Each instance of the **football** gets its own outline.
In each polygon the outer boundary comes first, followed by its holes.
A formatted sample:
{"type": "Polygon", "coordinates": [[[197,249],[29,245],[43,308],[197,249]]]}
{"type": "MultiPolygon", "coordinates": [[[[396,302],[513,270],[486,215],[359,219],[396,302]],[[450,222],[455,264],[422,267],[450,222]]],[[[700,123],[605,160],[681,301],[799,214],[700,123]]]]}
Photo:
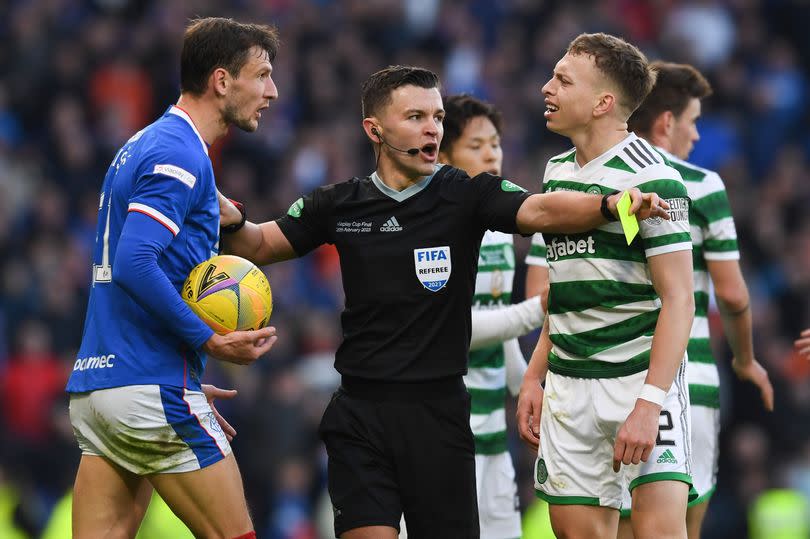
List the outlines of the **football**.
{"type": "Polygon", "coordinates": [[[192,310],[197,315],[218,334],[224,334],[237,330],[256,330],[268,325],[272,309],[272,297],[270,285],[264,273],[248,260],[232,255],[218,255],[204,262],[192,269],[182,288],[182,297],[192,310]]]}

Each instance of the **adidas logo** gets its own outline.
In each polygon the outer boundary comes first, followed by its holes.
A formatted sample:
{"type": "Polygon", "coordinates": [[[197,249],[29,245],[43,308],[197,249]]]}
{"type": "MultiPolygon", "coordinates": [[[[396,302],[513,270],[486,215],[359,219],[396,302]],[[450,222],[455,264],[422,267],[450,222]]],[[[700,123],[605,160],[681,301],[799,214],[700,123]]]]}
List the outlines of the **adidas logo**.
{"type": "Polygon", "coordinates": [[[670,449],[666,449],[656,461],[658,464],[667,463],[673,464],[677,464],[677,460],[672,453],[670,449]]]}
{"type": "Polygon", "coordinates": [[[398,222],[396,217],[392,217],[385,222],[380,228],[380,232],[391,232],[402,231],[403,229],[398,222]]]}

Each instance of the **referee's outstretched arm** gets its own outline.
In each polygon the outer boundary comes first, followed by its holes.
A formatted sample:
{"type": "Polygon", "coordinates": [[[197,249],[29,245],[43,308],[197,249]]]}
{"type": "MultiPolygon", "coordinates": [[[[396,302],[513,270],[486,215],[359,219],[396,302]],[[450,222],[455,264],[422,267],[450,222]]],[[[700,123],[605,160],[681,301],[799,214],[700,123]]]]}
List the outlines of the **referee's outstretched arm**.
{"type": "MultiPolygon", "coordinates": [[[[608,221],[607,217],[602,210],[603,198],[606,200],[605,207],[614,220],[618,216],[616,205],[622,193],[618,192],[605,197],[584,193],[569,191],[556,191],[549,193],[531,195],[521,206],[516,218],[519,231],[525,234],[538,232],[577,233],[594,229],[608,221]]],[[[665,210],[669,208],[668,204],[654,193],[643,193],[636,188],[629,190],[631,201],[630,213],[642,220],[651,217],[659,217],[669,220],[669,215],[665,210]]]]}

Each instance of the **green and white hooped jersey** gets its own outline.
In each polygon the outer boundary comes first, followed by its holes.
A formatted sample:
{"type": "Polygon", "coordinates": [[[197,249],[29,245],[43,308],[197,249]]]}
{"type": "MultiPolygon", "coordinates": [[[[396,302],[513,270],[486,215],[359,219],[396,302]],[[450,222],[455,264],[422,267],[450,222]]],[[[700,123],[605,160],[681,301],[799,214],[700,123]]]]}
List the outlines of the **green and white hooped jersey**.
{"type": "MultiPolygon", "coordinates": [[[[505,408],[506,386],[505,353],[513,352],[503,343],[471,352],[468,373],[463,379],[471,396],[471,412],[470,423],[475,439],[475,454],[493,455],[507,451],[505,408]]],[[[473,309],[499,308],[510,305],[515,267],[513,239],[511,235],[496,231],[487,230],[483,237],[480,250],[473,303],[473,309]]]]}
{"type": "Polygon", "coordinates": [[[544,239],[542,233],[535,233],[532,237],[529,251],[525,258],[525,263],[528,265],[532,265],[544,267],[548,267],[547,256],[547,247],[544,239]]]}
{"type": "Polygon", "coordinates": [[[670,220],[652,218],[640,222],[640,233],[628,247],[619,222],[608,223],[588,232],[577,234],[545,234],[550,283],[548,309],[552,350],[549,356],[549,370],[565,376],[587,378],[611,378],[630,375],[648,369],[652,342],[661,304],[652,284],[647,259],[660,254],[692,249],[689,222],[689,202],[683,180],[662,155],[646,142],[631,133],[623,141],[580,168],[575,159],[575,148],[550,159],[546,168],[543,183],[543,191],[570,190],[601,194],[637,187],[644,192],[655,192],[670,203],[670,220]]]}
{"type": "Polygon", "coordinates": [[[695,305],[695,316],[688,347],[689,368],[687,374],[689,384],[691,404],[719,409],[719,375],[710,347],[708,313],[710,286],[710,277],[707,270],[706,260],[738,260],[740,256],[738,248],[736,231],[725,187],[719,175],[712,171],[698,167],[660,150],[679,172],[684,180],[691,203],[689,215],[693,250],[695,305]]]}

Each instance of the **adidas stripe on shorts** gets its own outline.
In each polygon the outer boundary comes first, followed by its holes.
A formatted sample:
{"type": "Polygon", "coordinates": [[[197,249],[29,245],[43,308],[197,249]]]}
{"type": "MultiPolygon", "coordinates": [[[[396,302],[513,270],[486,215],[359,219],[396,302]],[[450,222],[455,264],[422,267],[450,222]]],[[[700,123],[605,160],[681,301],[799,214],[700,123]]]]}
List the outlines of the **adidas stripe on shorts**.
{"type": "Polygon", "coordinates": [[[615,378],[575,378],[549,373],[546,382],[540,428],[540,445],[535,466],[535,487],[537,496],[551,504],[590,505],[621,509],[625,493],[644,483],[673,479],[692,485],[689,397],[685,376],[686,362],[681,366],[667,395],[661,412],[657,442],[647,462],[636,465],[623,466],[618,474],[612,468],[615,440],[619,429],[631,411],[647,375],[647,370],[632,375],[615,378]]]}
{"type": "Polygon", "coordinates": [[[70,417],[76,439],[83,454],[103,456],[127,470],[138,475],[158,473],[177,473],[197,470],[218,462],[231,453],[231,448],[203,393],[173,386],[149,385],[134,385],[70,394],[70,417]]]}

